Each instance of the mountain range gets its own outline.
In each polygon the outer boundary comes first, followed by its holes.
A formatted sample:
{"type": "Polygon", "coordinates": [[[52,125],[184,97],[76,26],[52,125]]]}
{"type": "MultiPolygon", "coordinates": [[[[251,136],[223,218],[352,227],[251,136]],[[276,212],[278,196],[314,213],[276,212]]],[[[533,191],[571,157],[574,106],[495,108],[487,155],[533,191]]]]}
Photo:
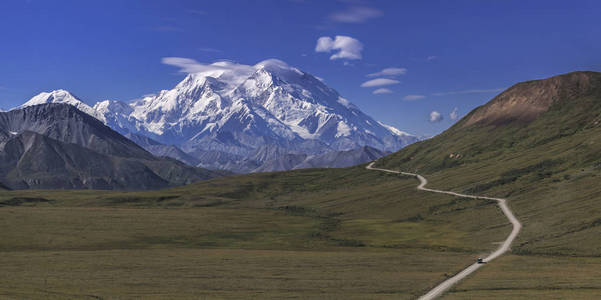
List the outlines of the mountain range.
{"type": "MultiPolygon", "coordinates": [[[[224,61],[214,63],[208,70],[188,75],[175,87],[130,103],[114,100],[106,100],[89,106],[66,90],[38,94],[19,108],[46,103],[67,103],[96,118],[119,133],[127,136],[152,153],[172,157],[192,165],[214,169],[223,169],[240,172],[280,170],[282,166],[298,167],[292,161],[302,163],[300,159],[332,152],[341,152],[369,147],[376,149],[378,153],[393,152],[418,140],[418,138],[375,120],[364,113],[349,101],[315,77],[279,60],[270,59],[251,66],[243,66],[224,61]],[[276,168],[262,167],[264,162],[286,158],[293,160],[276,168]],[[270,156],[257,160],[251,158],[266,148],[273,149],[264,153],[270,156]]],[[[327,167],[335,165],[320,159],[324,163],[315,165],[327,167]]]]}
{"type": "Polygon", "coordinates": [[[170,158],[154,156],[130,140],[106,126],[100,121],[72,105],[51,103],[31,106],[0,113],[0,185],[12,189],[69,189],[73,188],[138,190],[143,189],[155,189],[187,184],[222,175],[219,173],[189,166],[170,158]]]}

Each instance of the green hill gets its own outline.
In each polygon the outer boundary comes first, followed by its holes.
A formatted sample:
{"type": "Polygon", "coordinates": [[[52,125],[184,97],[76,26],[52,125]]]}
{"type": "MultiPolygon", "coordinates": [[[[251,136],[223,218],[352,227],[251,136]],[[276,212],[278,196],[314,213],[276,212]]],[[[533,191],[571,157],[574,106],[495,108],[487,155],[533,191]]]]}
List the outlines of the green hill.
{"type": "Polygon", "coordinates": [[[379,161],[376,166],[420,172],[431,180],[432,186],[471,193],[497,196],[510,198],[512,206],[526,225],[513,252],[520,253],[575,255],[601,255],[601,244],[589,238],[601,232],[601,221],[598,209],[600,209],[601,176],[601,73],[585,72],[576,72],[543,80],[520,83],[507,90],[485,105],[474,110],[450,129],[432,139],[412,145],[379,161]],[[529,111],[523,106],[534,105],[537,110],[529,111]],[[573,243],[564,244],[567,239],[573,243]],[[528,225],[536,222],[538,226],[528,225]]]}
{"type": "MultiPolygon", "coordinates": [[[[447,131],[429,140],[412,145],[399,152],[379,160],[378,167],[418,172],[429,179],[432,187],[508,198],[511,207],[524,226],[512,249],[512,253],[520,256],[503,258],[495,267],[485,269],[476,278],[488,278],[488,281],[468,280],[457,287],[457,295],[464,297],[482,297],[487,294],[481,290],[495,289],[514,290],[514,295],[507,291],[506,297],[515,296],[520,286],[537,285],[537,291],[554,289],[564,297],[586,297],[576,285],[558,283],[577,272],[571,263],[575,261],[581,274],[590,270],[589,261],[600,263],[601,249],[601,73],[589,72],[576,72],[545,79],[517,84],[469,114],[447,131]],[[537,265],[538,257],[547,257],[545,264],[555,265],[557,274],[534,284],[527,273],[550,269],[548,265],[537,265]],[[515,269],[521,282],[514,279],[512,283],[492,284],[490,280],[506,274],[508,269],[515,269]],[[566,291],[574,291],[574,294],[561,294],[566,291]]],[[[599,293],[597,281],[589,292],[599,293]]]]}

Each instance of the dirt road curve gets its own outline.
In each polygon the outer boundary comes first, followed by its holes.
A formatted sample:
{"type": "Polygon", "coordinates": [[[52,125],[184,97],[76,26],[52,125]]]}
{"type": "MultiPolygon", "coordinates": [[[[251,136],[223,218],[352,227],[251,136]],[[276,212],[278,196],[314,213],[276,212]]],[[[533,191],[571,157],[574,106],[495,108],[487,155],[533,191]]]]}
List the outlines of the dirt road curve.
{"type": "MultiPolygon", "coordinates": [[[[505,215],[512,224],[513,228],[510,234],[502,244],[493,252],[482,260],[487,263],[502,255],[509,250],[511,244],[520,232],[522,226],[507,205],[506,199],[462,194],[454,192],[425,188],[428,182],[424,177],[418,174],[409,173],[377,168],[372,167],[376,163],[372,161],[366,168],[370,170],[375,170],[385,172],[417,177],[421,183],[416,189],[430,192],[446,194],[460,197],[491,200],[496,201],[505,215]]],[[[481,267],[483,267],[485,264],[474,263],[457,274],[441,283],[426,294],[419,298],[421,300],[426,300],[433,299],[441,295],[458,282],[481,267]]]]}

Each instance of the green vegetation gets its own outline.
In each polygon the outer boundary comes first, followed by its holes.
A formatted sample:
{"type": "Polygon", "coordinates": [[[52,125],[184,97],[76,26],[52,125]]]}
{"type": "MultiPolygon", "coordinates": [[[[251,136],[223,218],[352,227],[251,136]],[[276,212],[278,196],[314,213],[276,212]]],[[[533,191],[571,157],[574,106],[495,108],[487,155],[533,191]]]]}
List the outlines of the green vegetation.
{"type": "Polygon", "coordinates": [[[581,257],[534,256],[510,255],[501,258],[488,266],[474,276],[462,282],[443,299],[575,299],[595,299],[601,295],[601,258],[581,257]]]}
{"type": "Polygon", "coordinates": [[[184,187],[152,192],[130,193],[103,191],[8,191],[0,193],[0,263],[3,267],[0,273],[0,295],[16,298],[102,298],[125,297],[163,298],[209,296],[220,298],[277,298],[290,297],[324,299],[413,298],[469,264],[478,256],[493,249],[510,231],[510,226],[494,203],[482,200],[466,199],[416,191],[416,179],[357,168],[257,174],[215,179],[184,187]]]}

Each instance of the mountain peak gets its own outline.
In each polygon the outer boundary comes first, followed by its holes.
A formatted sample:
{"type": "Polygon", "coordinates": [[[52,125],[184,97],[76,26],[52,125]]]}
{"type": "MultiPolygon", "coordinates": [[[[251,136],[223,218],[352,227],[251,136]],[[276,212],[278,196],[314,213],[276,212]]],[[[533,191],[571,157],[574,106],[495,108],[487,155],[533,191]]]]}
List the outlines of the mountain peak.
{"type": "Polygon", "coordinates": [[[61,89],[57,89],[59,90],[54,90],[50,92],[42,92],[32,98],[24,104],[20,106],[23,107],[41,104],[52,103],[69,103],[67,104],[76,103],[84,103],[68,91],[61,89]]]}
{"type": "Polygon", "coordinates": [[[62,103],[71,105],[88,114],[98,119],[102,120],[102,116],[96,112],[96,110],[82,101],[77,97],[68,91],[63,89],[60,89],[49,92],[43,92],[33,97],[28,101],[22,105],[17,108],[23,108],[36,105],[54,103],[62,103]]]}
{"type": "Polygon", "coordinates": [[[522,82],[514,85],[497,96],[484,106],[482,106],[466,117],[462,126],[468,126],[473,124],[492,125],[501,125],[516,121],[526,123],[533,121],[541,114],[547,111],[554,103],[579,97],[585,96],[601,89],[601,73],[588,71],[578,71],[551,77],[545,79],[522,82]]]}

